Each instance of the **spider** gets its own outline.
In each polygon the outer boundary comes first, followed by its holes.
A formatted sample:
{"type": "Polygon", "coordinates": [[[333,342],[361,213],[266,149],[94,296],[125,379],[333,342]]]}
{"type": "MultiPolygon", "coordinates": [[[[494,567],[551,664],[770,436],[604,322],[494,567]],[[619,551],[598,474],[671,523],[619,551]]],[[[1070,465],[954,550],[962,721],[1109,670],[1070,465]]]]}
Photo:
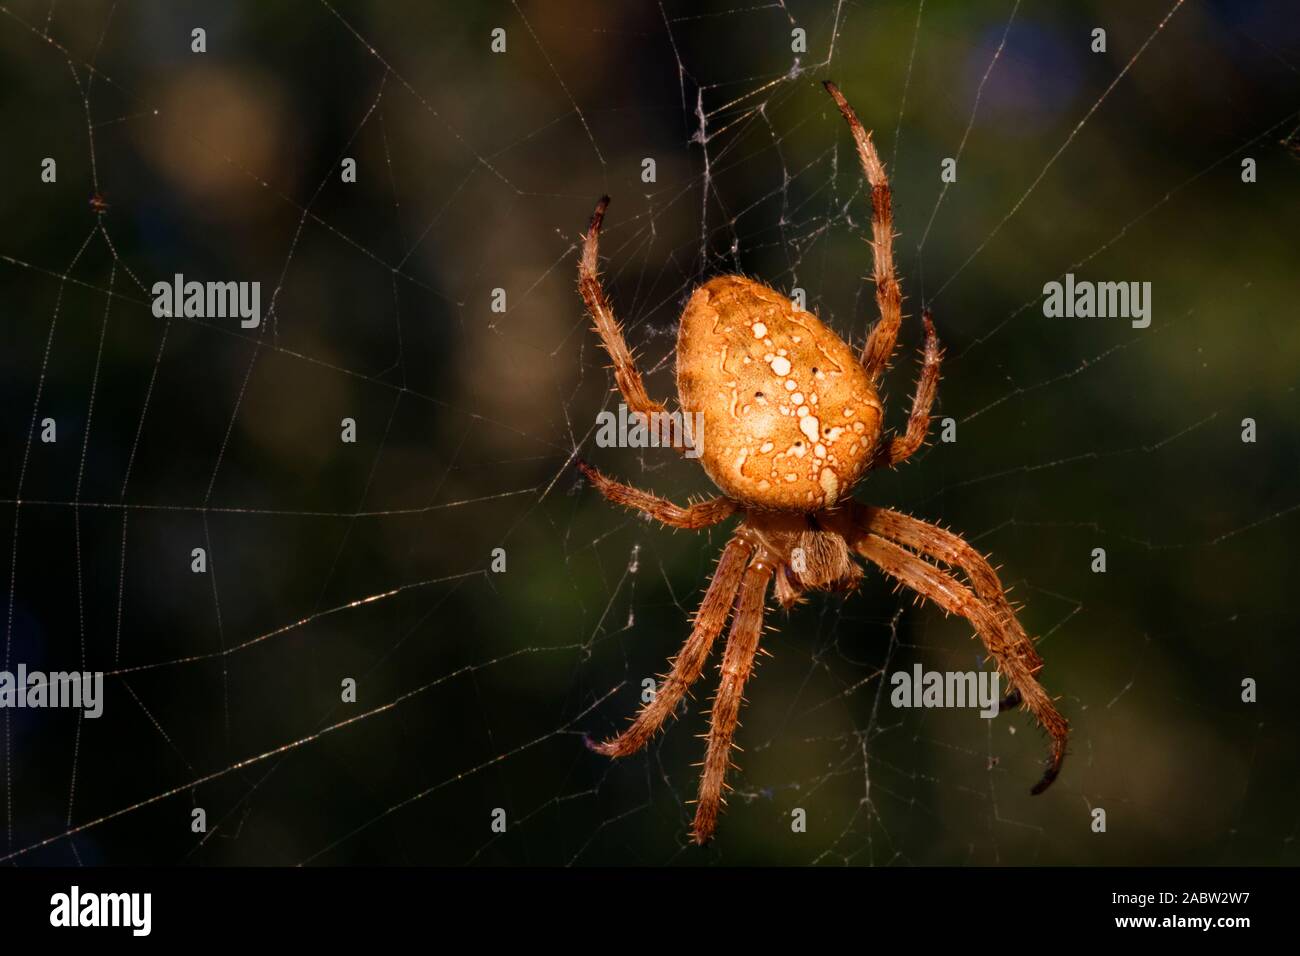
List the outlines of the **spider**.
{"type": "MultiPolygon", "coordinates": [[[[730,618],[718,689],[714,698],[691,838],[698,844],[709,842],[716,828],[743,692],[757,654],[769,587],[787,612],[806,592],[855,590],[864,574],[854,557],[871,561],[903,587],[970,621],[1011,689],[999,709],[1023,705],[1051,738],[1045,774],[1030,792],[1040,794],[1057,778],[1065,755],[1069,726],[1035,676],[1043,664],[988,561],[958,535],[902,513],[853,501],[848,494],[864,473],[908,460],[925,442],[942,359],[931,315],[923,311],[924,339],[921,370],[906,430],[882,439],[883,408],[876,389],[893,353],[902,318],[902,297],[893,259],[892,202],[886,174],[871,137],[835,84],[824,83],[848,124],[871,193],[874,278],[879,317],[859,355],[819,320],[767,285],[739,275],[716,276],[693,291],[681,316],[676,352],[678,394],[682,411],[702,413],[705,437],[697,454],[707,474],[724,494],[684,507],[606,476],[581,460],[576,465],[602,496],[672,528],[702,530],[739,514],[743,519],[722,551],[688,637],[656,693],[619,736],[590,746],[603,755],[620,758],[640,751],[673,713],[704,668],[711,647],[730,618]]],[[[609,198],[603,197],[593,213],[579,264],[579,290],[612,363],[616,383],[631,412],[661,422],[666,406],[650,398],[598,276],[598,241],[609,198]]]]}
{"type": "Polygon", "coordinates": [[[89,206],[96,214],[101,215],[107,212],[110,207],[110,205],[101,194],[95,193],[89,201],[89,206]]]}

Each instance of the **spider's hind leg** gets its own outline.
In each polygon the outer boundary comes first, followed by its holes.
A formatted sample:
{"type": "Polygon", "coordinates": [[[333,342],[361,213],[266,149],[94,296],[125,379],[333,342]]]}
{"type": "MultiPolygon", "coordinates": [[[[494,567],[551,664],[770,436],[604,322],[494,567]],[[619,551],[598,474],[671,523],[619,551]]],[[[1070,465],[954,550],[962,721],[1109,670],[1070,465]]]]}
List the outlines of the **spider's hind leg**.
{"type": "MultiPolygon", "coordinates": [[[[609,196],[600,199],[591,218],[579,263],[579,290],[605,349],[612,360],[616,384],[630,411],[643,416],[648,426],[667,410],[665,405],[649,397],[634,355],[627,344],[620,324],[600,281],[598,252],[600,231],[609,202],[609,196]]],[[[675,439],[672,446],[679,449],[684,447],[681,441],[675,439]]]]}
{"type": "Polygon", "coordinates": [[[870,133],[862,125],[854,110],[834,83],[827,81],[823,85],[831,95],[850,128],[864,175],[871,187],[872,214],[872,250],[876,298],[880,319],[873,327],[861,354],[861,362],[874,386],[886,369],[894,351],[901,320],[902,293],[897,277],[893,253],[893,230],[892,197],[887,175],[870,133]]]}
{"type": "MultiPolygon", "coordinates": [[[[892,195],[886,171],[869,132],[865,129],[851,106],[835,84],[828,81],[824,84],[846,121],[855,143],[863,173],[871,187],[873,272],[879,320],[872,328],[861,355],[861,363],[873,385],[878,384],[894,353],[902,320],[902,294],[894,260],[892,195]]],[[[922,446],[928,430],[930,409],[934,399],[939,375],[940,355],[930,314],[927,309],[923,314],[925,333],[923,366],[906,432],[882,445],[871,466],[893,465],[903,461],[922,446]]]]}

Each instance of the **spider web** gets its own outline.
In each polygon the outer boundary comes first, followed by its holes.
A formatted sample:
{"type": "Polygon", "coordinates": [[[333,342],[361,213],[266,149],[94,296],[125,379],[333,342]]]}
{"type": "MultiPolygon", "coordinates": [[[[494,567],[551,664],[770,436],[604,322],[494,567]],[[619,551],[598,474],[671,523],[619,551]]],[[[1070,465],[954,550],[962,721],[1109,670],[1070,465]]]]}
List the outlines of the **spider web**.
{"type": "Polygon", "coordinates": [[[1297,658],[1285,588],[1296,515],[1294,208],[1299,194],[1300,32],[1273,4],[1095,4],[1078,13],[1026,4],[843,3],[398,5],[327,0],[289,4],[12,3],[1,6],[5,207],[1,229],[4,666],[105,672],[105,712],[4,710],[4,859],[18,864],[205,863],[1296,863],[1296,717],[1284,698],[1297,658]],[[676,535],[609,506],[574,476],[574,457],[680,502],[711,490],[697,466],[652,451],[595,448],[595,415],[619,401],[574,287],[578,236],[599,194],[614,196],[601,249],[607,284],[655,396],[672,396],[676,318],[693,285],[714,274],[739,271],[793,294],[856,345],[874,318],[867,245],[870,207],[843,122],[820,89],[834,77],[876,136],[893,182],[907,320],[885,394],[890,424],[903,423],[915,369],[920,304],[933,307],[946,355],[936,415],[956,428],[894,473],[872,474],[856,496],[951,527],[994,558],[1047,662],[1042,678],[1073,725],[1071,757],[1048,795],[1030,798],[1046,745],[1025,716],[893,709],[886,677],[895,670],[988,667],[969,628],[869,574],[861,591],[770,614],[717,842],[699,852],[686,839],[715,667],[647,753],[612,764],[583,745],[620,728],[680,642],[727,530],[676,535]],[[1043,317],[1042,286],[1063,276],[1153,283],[1153,323],[1043,317]],[[152,315],[150,287],[173,276],[262,282],[262,324],[152,315]],[[39,181],[44,156],[57,158],[57,183],[39,181]],[[1241,703],[1246,677],[1260,682],[1259,703],[1241,703]],[[1090,52],[1093,28],[1106,28],[1108,53],[1090,52]],[[207,53],[190,52],[192,28],[207,30],[207,53]],[[1244,157],[1258,161],[1258,182],[1241,182],[1244,157]],[[340,181],[344,158],[357,159],[358,182],[340,181]],[[942,159],[956,158],[957,182],[940,180],[942,159]]]}

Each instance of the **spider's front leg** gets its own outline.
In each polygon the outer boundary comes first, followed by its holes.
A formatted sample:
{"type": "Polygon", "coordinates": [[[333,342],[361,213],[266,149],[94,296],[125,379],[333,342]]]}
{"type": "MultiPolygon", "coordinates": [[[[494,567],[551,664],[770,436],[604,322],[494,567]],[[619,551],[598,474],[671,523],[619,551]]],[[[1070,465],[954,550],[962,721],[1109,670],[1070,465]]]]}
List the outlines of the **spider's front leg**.
{"type": "Polygon", "coordinates": [[[1059,774],[1068,743],[1069,725],[1035,676],[1044,663],[1019,622],[992,567],[960,537],[928,523],[885,509],[858,507],[852,515],[853,527],[845,529],[855,549],[899,582],[948,611],[964,616],[974,627],[1012,689],[999,708],[1006,709],[1019,704],[1031,713],[1051,738],[1051,751],[1044,775],[1031,791],[1036,795],[1047,789],[1059,774]],[[920,555],[924,554],[962,569],[972,584],[973,590],[920,555]]]}
{"type": "Polygon", "coordinates": [[[698,844],[707,843],[712,838],[723,796],[726,773],[732,764],[730,755],[746,682],[752,672],[763,622],[765,600],[772,569],[765,561],[757,560],[745,571],[721,668],[721,679],[712,707],[710,727],[696,813],[692,828],[692,838],[698,844]]]}

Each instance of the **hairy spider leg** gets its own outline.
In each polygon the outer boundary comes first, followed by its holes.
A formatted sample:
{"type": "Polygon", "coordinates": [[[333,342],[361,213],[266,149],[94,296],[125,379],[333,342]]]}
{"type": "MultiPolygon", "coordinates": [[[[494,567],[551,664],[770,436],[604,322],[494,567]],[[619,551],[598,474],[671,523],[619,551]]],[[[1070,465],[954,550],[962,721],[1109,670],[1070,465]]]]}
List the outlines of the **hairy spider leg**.
{"type": "Polygon", "coordinates": [[[925,337],[922,355],[922,363],[907,427],[903,435],[895,435],[887,442],[883,442],[877,447],[869,468],[892,467],[909,458],[924,445],[929,430],[931,409],[937,393],[942,355],[937,340],[930,311],[926,310],[923,314],[925,337]]]}
{"type": "Polygon", "coordinates": [[[634,356],[628,347],[621,328],[599,278],[598,250],[600,229],[610,200],[607,195],[599,200],[591,218],[579,264],[579,290],[603,344],[613,363],[615,381],[630,411],[644,416],[648,426],[654,420],[653,415],[665,412],[666,406],[648,396],[634,356]]]}
{"type": "Polygon", "coordinates": [[[710,840],[714,832],[720,807],[724,803],[723,790],[728,769],[732,766],[731,751],[746,682],[752,672],[763,622],[766,593],[773,569],[764,559],[753,561],[744,574],[721,667],[721,678],[713,703],[696,813],[692,827],[692,839],[702,845],[710,840]]]}
{"type": "Polygon", "coordinates": [[[904,585],[948,611],[967,618],[1013,689],[1007,700],[1017,697],[1051,738],[1051,750],[1044,775],[1030,792],[1040,794],[1059,776],[1069,736],[1069,726],[1035,676],[1043,663],[1033,644],[1020,625],[991,566],[968,545],[955,535],[916,519],[881,509],[861,508],[857,516],[862,524],[852,540],[855,550],[904,585]],[[893,537],[942,561],[954,563],[967,574],[980,597],[940,568],[896,542],[893,537]]]}
{"type": "Polygon", "coordinates": [[[583,460],[576,460],[576,466],[581,472],[604,497],[615,504],[644,513],[665,526],[682,529],[696,530],[716,525],[740,510],[740,504],[729,498],[718,496],[683,507],[666,499],[609,478],[583,460]]]}
{"type": "MultiPolygon", "coordinates": [[[[861,362],[873,385],[877,385],[895,350],[901,319],[901,289],[897,278],[893,250],[893,223],[891,191],[885,169],[869,132],[865,130],[855,112],[834,83],[828,81],[823,84],[835,101],[850,128],[864,174],[871,188],[873,213],[871,242],[876,298],[880,319],[872,329],[862,351],[861,362]]],[[[928,430],[930,410],[936,394],[941,356],[938,346],[931,314],[928,308],[923,314],[925,333],[922,370],[917,386],[906,432],[881,445],[871,467],[893,466],[907,459],[923,445],[928,430]]]]}
{"type": "Polygon", "coordinates": [[[640,751],[674,712],[688,689],[700,676],[712,645],[725,625],[747,564],[755,549],[741,538],[732,538],[723,550],[712,579],[694,619],[692,630],[676,658],[672,662],[672,671],[663,678],[652,700],[644,705],[627,729],[620,735],[607,741],[592,745],[593,750],[609,757],[623,757],[640,751]]]}
{"type": "Polygon", "coordinates": [[[884,166],[880,159],[869,132],[865,130],[853,109],[834,83],[827,81],[823,85],[835,101],[850,128],[864,174],[870,185],[873,211],[872,234],[873,269],[880,320],[872,329],[861,355],[862,364],[874,386],[887,367],[894,350],[901,321],[901,289],[897,279],[893,253],[893,224],[891,192],[884,166]]]}

